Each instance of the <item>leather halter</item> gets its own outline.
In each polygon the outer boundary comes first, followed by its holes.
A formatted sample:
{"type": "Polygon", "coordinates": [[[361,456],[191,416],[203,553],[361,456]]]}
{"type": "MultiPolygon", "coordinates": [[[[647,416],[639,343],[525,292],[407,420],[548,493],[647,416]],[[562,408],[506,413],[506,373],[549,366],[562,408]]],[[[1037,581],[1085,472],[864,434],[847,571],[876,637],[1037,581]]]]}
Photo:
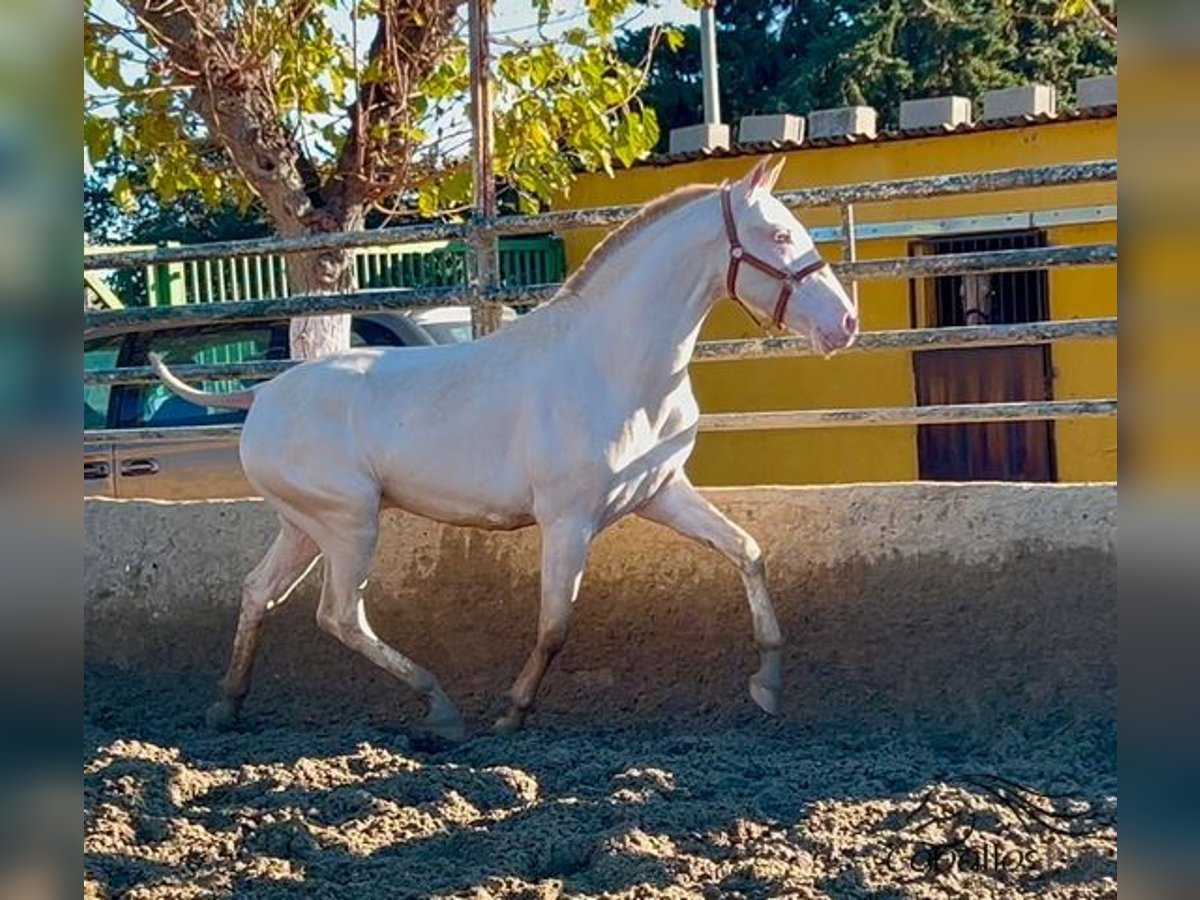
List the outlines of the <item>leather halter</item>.
{"type": "Polygon", "coordinates": [[[726,284],[728,296],[735,300],[758,322],[758,317],[737,294],[736,281],[740,266],[743,262],[780,281],[781,289],[773,311],[771,322],[777,328],[781,328],[793,290],[805,279],[828,265],[826,261],[820,257],[794,271],[782,269],[746,251],[739,240],[733,215],[730,186],[726,183],[721,186],[721,203],[726,233],[730,246],[730,259],[726,275],[726,284]]]}

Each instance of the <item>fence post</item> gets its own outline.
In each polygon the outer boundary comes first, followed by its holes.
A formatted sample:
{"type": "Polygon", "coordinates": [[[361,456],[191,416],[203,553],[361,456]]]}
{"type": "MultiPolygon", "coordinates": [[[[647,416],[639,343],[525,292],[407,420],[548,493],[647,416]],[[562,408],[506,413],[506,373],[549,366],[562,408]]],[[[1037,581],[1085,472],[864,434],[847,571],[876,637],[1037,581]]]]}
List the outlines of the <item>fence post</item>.
{"type": "MultiPolygon", "coordinates": [[[[843,247],[843,262],[853,263],[857,261],[856,227],[854,207],[852,203],[847,203],[842,206],[843,247]]],[[[858,287],[857,280],[850,279],[850,296],[856,317],[860,317],[858,287]]]]}
{"type": "MultiPolygon", "coordinates": [[[[148,300],[152,306],[175,306],[187,304],[187,298],[183,263],[159,263],[146,267],[148,300]]],[[[178,241],[168,241],[159,245],[166,247],[176,247],[180,245],[178,241]]]]}
{"type": "Polygon", "coordinates": [[[484,300],[486,293],[498,283],[499,271],[496,234],[492,230],[496,212],[496,196],[493,165],[492,116],[489,53],[488,18],[490,0],[470,0],[468,12],[472,122],[473,180],[473,218],[475,226],[471,236],[473,263],[470,287],[473,336],[480,337],[498,329],[501,319],[501,304],[484,300]]]}

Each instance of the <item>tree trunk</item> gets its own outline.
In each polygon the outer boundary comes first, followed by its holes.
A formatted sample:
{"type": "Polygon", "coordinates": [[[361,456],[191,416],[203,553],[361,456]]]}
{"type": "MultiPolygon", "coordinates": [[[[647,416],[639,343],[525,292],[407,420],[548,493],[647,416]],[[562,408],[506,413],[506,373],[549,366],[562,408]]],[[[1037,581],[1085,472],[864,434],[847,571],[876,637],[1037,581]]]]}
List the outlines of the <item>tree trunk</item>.
{"type": "MultiPolygon", "coordinates": [[[[349,293],[354,290],[353,252],[332,250],[308,254],[294,254],[288,260],[288,282],[291,295],[315,295],[349,293]]],[[[350,316],[346,314],[333,315],[300,317],[291,320],[289,332],[290,354],[293,359],[311,359],[350,348],[350,316]]]]}
{"type": "MultiPolygon", "coordinates": [[[[354,259],[356,254],[351,250],[324,250],[310,253],[294,254],[289,257],[287,269],[290,294],[310,296],[353,293],[356,288],[354,259]]],[[[310,316],[291,319],[289,332],[290,356],[296,360],[311,359],[347,349],[351,346],[350,314],[324,316],[310,316]]],[[[355,230],[361,227],[362,215],[355,213],[338,219],[328,216],[312,216],[303,233],[311,234],[355,230]]]]}

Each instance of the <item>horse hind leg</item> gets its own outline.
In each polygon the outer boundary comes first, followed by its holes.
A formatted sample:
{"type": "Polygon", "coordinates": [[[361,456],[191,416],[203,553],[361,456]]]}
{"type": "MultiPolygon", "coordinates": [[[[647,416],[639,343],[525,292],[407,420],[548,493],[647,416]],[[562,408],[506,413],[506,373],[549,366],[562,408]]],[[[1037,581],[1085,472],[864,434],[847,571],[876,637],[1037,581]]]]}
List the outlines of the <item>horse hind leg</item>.
{"type": "Polygon", "coordinates": [[[541,598],[537,642],[510,691],[510,704],[507,712],[495,724],[494,729],[501,733],[513,732],[522,726],[548,667],[565,642],[570,616],[577,597],[588,552],[594,531],[591,523],[564,521],[542,527],[541,598]]]}
{"type": "Polygon", "coordinates": [[[362,592],[369,571],[377,534],[377,517],[367,522],[356,523],[352,529],[340,530],[337,538],[323,549],[327,565],[317,619],[321,628],[423,696],[427,705],[427,714],[421,726],[428,732],[455,742],[465,736],[465,726],[460,713],[431,673],[383,641],[374,631],[367,617],[362,592]]]}
{"type": "Polygon", "coordinates": [[[221,683],[221,698],[208,709],[207,720],[211,728],[224,729],[233,725],[248,692],[264,619],[268,611],[282,604],[311,569],[319,555],[319,549],[306,534],[282,519],[280,530],[264,558],[244,579],[240,613],[230,661],[221,683]]]}

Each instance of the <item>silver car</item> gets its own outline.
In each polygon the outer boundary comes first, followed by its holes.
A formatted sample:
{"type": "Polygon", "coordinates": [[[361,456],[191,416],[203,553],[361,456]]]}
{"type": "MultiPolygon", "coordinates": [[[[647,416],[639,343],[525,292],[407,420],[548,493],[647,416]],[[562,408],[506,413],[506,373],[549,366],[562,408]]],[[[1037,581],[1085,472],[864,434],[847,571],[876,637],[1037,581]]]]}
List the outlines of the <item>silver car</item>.
{"type": "MultiPolygon", "coordinates": [[[[140,428],[164,429],[168,435],[151,443],[122,441],[118,433],[111,442],[84,445],[84,496],[173,500],[248,497],[256,494],[242,473],[235,435],[201,439],[185,436],[169,437],[169,429],[200,425],[236,424],[244,418],[245,412],[203,408],[178,398],[161,385],[84,386],[84,428],[116,431],[140,428]]],[[[286,321],[236,322],[138,332],[118,332],[89,338],[84,345],[84,370],[147,366],[149,352],[160,353],[167,363],[184,365],[288,359],[288,326],[286,321]]],[[[352,346],[417,346],[451,342],[470,335],[468,307],[458,307],[457,319],[466,318],[466,328],[444,328],[440,341],[408,313],[363,314],[352,317],[352,346]]],[[[236,378],[218,382],[203,382],[204,389],[237,390],[247,385],[236,378]]],[[[454,324],[455,316],[443,314],[443,323],[454,324]]]]}

